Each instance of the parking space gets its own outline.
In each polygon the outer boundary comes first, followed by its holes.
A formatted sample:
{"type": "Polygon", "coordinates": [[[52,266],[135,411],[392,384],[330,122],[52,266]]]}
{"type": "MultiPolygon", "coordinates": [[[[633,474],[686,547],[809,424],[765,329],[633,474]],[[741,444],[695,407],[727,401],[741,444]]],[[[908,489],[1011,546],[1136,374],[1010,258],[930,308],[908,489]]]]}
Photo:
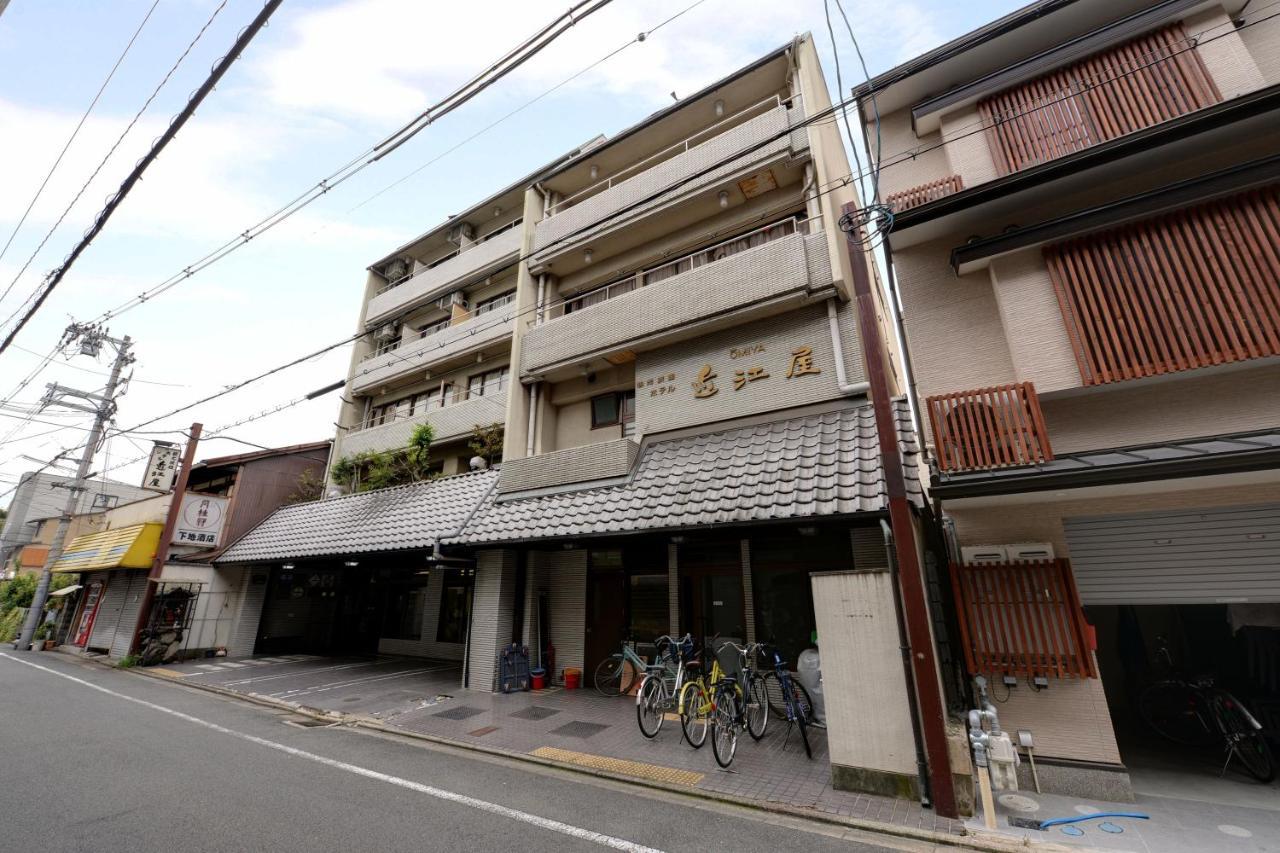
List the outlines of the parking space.
{"type": "Polygon", "coordinates": [[[510,694],[495,694],[461,689],[461,666],[456,662],[397,657],[337,658],[277,656],[261,658],[193,662],[165,668],[167,674],[192,684],[205,684],[241,693],[375,721],[402,730],[598,770],[660,784],[695,789],[741,799],[762,801],[830,814],[955,833],[960,826],[908,801],[837,791],[831,787],[825,731],[810,729],[813,757],[807,759],[797,733],[771,718],[764,738],[758,743],[742,734],[731,770],[718,768],[709,742],[696,751],[683,740],[678,719],[671,714],[654,740],[644,738],[637,725],[633,697],[606,698],[591,690],[551,689],[510,694]]]}

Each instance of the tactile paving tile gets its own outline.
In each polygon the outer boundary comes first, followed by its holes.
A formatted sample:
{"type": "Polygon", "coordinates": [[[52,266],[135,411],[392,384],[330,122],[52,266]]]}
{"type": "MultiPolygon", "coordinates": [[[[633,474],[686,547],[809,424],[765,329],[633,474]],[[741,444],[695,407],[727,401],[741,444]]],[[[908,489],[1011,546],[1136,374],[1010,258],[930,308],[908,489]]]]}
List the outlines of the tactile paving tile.
{"type": "Polygon", "coordinates": [[[705,774],[633,761],[544,746],[534,750],[529,754],[538,757],[660,782],[690,786],[696,786],[701,782],[705,774]]]}
{"type": "Polygon", "coordinates": [[[559,714],[560,710],[539,706],[530,706],[526,708],[508,715],[513,718],[532,720],[541,720],[559,714]]]}
{"type": "Polygon", "coordinates": [[[572,721],[549,731],[550,734],[580,738],[588,738],[610,727],[609,725],[580,721],[572,721]]]}
{"type": "Polygon", "coordinates": [[[483,709],[467,706],[459,706],[431,715],[437,717],[455,720],[463,720],[484,713],[483,709]]]}

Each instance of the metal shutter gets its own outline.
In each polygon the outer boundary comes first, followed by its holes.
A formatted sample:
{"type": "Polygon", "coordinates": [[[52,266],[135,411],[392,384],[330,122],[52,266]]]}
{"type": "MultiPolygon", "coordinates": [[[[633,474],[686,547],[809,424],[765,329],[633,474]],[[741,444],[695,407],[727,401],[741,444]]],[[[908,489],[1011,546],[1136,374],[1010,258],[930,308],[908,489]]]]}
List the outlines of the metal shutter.
{"type": "Polygon", "coordinates": [[[1066,537],[1082,604],[1177,604],[1251,602],[1280,602],[1280,503],[1259,506],[1197,509],[1064,519],[1066,537]]]}

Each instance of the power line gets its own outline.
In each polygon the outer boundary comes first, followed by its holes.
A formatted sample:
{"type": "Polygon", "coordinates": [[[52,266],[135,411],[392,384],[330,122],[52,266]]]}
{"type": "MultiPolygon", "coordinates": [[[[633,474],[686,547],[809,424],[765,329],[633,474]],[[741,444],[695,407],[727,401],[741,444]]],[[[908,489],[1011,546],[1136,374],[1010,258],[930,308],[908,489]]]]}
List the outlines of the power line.
{"type": "MultiPolygon", "coordinates": [[[[161,80],[114,142],[93,171],[44,236],[0,297],[0,302],[4,299],[21,278],[43,248],[113,155],[125,138],[208,29],[226,4],[227,0],[222,0],[182,53],[161,80]]],[[[30,296],[22,305],[30,301],[30,296]]],[[[16,311],[9,319],[17,315],[16,311]]]]}
{"type": "MultiPolygon", "coordinates": [[[[74,141],[108,85],[121,65],[158,5],[160,0],[154,0],[143,19],[136,29],[69,137],[11,233],[3,248],[0,248],[0,261],[4,257],[37,201],[60,164],[67,151],[74,141]]],[[[16,282],[16,278],[0,296],[0,302],[6,297],[16,282]]]]}
{"type": "Polygon", "coordinates": [[[184,108],[134,168],[98,215],[93,224],[60,267],[53,271],[42,285],[32,307],[23,314],[0,346],[1,355],[62,280],[81,253],[88,247],[148,168],[191,117],[210,92],[257,34],[263,28],[283,0],[267,0],[262,10],[237,38],[231,49],[214,67],[207,79],[193,94],[184,108]]]}
{"type": "Polygon", "coordinates": [[[613,0],[579,0],[581,1],[445,97],[283,206],[164,281],[102,314],[99,319],[104,321],[137,307],[195,275],[293,216],[331,191],[401,147],[428,126],[469,101],[523,65],[578,23],[608,5],[613,0]]]}

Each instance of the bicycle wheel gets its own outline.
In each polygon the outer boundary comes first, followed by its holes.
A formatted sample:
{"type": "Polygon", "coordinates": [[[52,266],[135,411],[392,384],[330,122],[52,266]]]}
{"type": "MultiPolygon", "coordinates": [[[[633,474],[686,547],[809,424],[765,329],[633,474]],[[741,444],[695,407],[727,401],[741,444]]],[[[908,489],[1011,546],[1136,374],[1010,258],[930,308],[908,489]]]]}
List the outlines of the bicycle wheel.
{"type": "Polygon", "coordinates": [[[748,733],[756,742],[762,739],[766,731],[769,714],[769,705],[767,688],[763,677],[754,677],[750,679],[746,698],[746,709],[745,713],[748,733]]]}
{"type": "Polygon", "coordinates": [[[664,720],[667,696],[666,686],[661,677],[646,677],[642,683],[637,698],[636,712],[638,725],[644,737],[652,739],[658,735],[664,720]]]}
{"type": "Polygon", "coordinates": [[[1221,721],[1223,729],[1230,743],[1230,747],[1248,774],[1263,783],[1271,783],[1277,775],[1276,763],[1263,733],[1253,725],[1247,714],[1234,697],[1227,695],[1218,698],[1215,702],[1215,710],[1221,721]]]}
{"type": "Polygon", "coordinates": [[[696,681],[688,683],[682,690],[680,704],[680,712],[682,732],[685,739],[693,748],[698,749],[705,743],[709,725],[709,703],[704,689],[701,683],[696,681]]]}
{"type": "Polygon", "coordinates": [[[628,680],[625,689],[630,689],[630,680],[627,676],[627,669],[626,662],[621,654],[615,654],[604,660],[598,665],[594,675],[594,682],[596,690],[604,696],[619,696],[624,690],[623,680],[628,680]]]}
{"type": "Polygon", "coordinates": [[[786,703],[784,698],[780,680],[775,672],[771,671],[763,674],[763,681],[769,710],[777,720],[784,722],[788,719],[786,703]]]}
{"type": "Polygon", "coordinates": [[[1217,734],[1213,731],[1201,713],[1201,701],[1195,688],[1179,681],[1164,681],[1151,685],[1142,692],[1138,700],[1138,712],[1143,721],[1157,734],[1174,743],[1185,746],[1208,746],[1220,741],[1217,734]]]}
{"type": "Polygon", "coordinates": [[[711,716],[711,734],[713,754],[718,765],[727,769],[732,763],[736,751],[737,739],[737,728],[735,708],[736,698],[732,692],[717,688],[716,698],[711,716]]]}
{"type": "Polygon", "coordinates": [[[792,686],[796,716],[796,724],[807,757],[812,759],[812,751],[808,734],[808,728],[814,720],[812,702],[808,693],[802,684],[792,679],[792,686]]]}

